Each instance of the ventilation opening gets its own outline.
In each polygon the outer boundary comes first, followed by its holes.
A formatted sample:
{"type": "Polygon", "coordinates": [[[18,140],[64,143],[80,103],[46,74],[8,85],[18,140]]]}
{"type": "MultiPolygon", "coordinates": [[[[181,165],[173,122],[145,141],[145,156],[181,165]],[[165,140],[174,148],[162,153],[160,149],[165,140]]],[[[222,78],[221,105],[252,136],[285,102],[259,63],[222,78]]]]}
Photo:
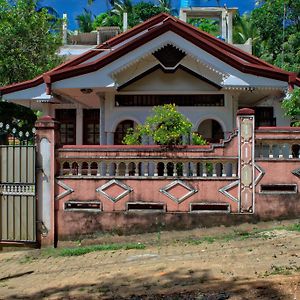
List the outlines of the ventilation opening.
{"type": "Polygon", "coordinates": [[[101,202],[97,201],[69,201],[65,203],[65,210],[72,211],[101,211],[101,202]]]}
{"type": "Polygon", "coordinates": [[[165,205],[162,203],[148,203],[140,202],[137,202],[133,203],[127,203],[127,210],[130,211],[143,211],[147,212],[156,211],[154,212],[161,211],[165,211],[165,205]]]}
{"type": "Polygon", "coordinates": [[[212,212],[229,213],[230,211],[230,205],[225,203],[220,203],[222,204],[216,203],[191,203],[190,206],[190,212],[212,212]]]}
{"type": "Polygon", "coordinates": [[[295,184],[275,184],[271,185],[261,185],[261,193],[297,193],[297,185],[295,184]]]}

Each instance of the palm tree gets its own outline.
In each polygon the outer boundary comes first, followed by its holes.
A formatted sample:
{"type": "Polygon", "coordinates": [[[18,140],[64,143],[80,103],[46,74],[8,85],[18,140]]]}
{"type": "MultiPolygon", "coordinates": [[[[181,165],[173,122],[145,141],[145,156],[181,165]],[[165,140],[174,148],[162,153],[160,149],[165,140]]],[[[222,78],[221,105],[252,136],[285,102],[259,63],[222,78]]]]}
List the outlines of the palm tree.
{"type": "Polygon", "coordinates": [[[79,30],[82,32],[91,32],[93,29],[93,20],[94,16],[93,16],[91,11],[85,8],[84,9],[83,13],[77,16],[76,18],[77,24],[78,22],[79,30]]]}
{"type": "Polygon", "coordinates": [[[233,36],[234,42],[239,44],[243,44],[245,43],[250,39],[252,40],[252,44],[253,54],[260,57],[260,56],[264,54],[265,50],[265,46],[260,39],[260,36],[258,31],[256,27],[253,23],[251,19],[250,15],[245,14],[242,16],[236,15],[234,19],[233,36]]]}

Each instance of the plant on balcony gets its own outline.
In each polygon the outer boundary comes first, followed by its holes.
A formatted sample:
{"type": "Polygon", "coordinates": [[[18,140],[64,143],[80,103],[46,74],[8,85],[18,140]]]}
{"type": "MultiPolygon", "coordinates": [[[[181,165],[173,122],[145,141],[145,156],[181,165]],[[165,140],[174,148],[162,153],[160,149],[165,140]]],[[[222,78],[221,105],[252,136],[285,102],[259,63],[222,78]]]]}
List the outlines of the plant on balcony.
{"type": "Polygon", "coordinates": [[[300,126],[300,89],[293,89],[295,90],[291,93],[288,93],[282,103],[282,108],[284,109],[285,113],[285,115],[291,117],[291,125],[294,126],[300,126]]]}
{"type": "Polygon", "coordinates": [[[155,106],[153,109],[153,114],[147,118],[144,125],[139,125],[134,129],[129,129],[125,137],[124,138],[123,143],[129,145],[137,145],[142,143],[143,137],[150,137],[155,144],[171,146],[184,144],[184,137],[188,137],[192,135],[192,143],[196,145],[205,145],[206,143],[205,139],[201,136],[195,133],[191,133],[192,128],[192,124],[185,116],[178,112],[177,107],[173,104],[166,104],[162,106],[155,106]]]}

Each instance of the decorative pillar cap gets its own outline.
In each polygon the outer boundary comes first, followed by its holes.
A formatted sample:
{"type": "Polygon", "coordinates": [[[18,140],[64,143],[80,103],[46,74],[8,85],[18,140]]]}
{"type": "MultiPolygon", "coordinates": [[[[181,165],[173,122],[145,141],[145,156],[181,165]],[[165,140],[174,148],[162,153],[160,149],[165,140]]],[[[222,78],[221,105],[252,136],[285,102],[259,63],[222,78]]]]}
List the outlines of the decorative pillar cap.
{"type": "Polygon", "coordinates": [[[53,119],[51,116],[47,115],[48,116],[43,116],[38,119],[35,124],[35,126],[37,129],[41,128],[39,129],[53,128],[57,128],[59,124],[59,122],[53,119]]]}
{"type": "Polygon", "coordinates": [[[237,115],[255,115],[255,111],[253,109],[249,108],[241,108],[243,109],[239,109],[237,112],[237,115]]]}

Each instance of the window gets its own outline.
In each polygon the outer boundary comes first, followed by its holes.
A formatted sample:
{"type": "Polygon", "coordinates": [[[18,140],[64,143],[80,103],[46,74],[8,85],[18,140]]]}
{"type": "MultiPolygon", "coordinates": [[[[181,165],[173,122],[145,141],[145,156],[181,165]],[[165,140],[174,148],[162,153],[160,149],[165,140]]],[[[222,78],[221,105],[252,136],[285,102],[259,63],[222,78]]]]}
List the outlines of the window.
{"type": "Polygon", "coordinates": [[[206,94],[202,95],[115,95],[115,106],[154,106],[166,104],[174,104],[178,106],[224,106],[224,94],[206,94]]]}
{"type": "Polygon", "coordinates": [[[84,109],[83,112],[83,143],[86,145],[94,145],[99,144],[99,126],[100,114],[99,109],[84,109]]]}
{"type": "Polygon", "coordinates": [[[273,117],[274,113],[274,111],[273,107],[255,107],[255,125],[256,127],[265,126],[269,127],[276,126],[276,118],[273,117]]]}
{"type": "Polygon", "coordinates": [[[72,144],[76,144],[76,110],[74,109],[56,109],[55,112],[55,116],[56,120],[60,122],[60,143],[64,145],[72,144]]]}

